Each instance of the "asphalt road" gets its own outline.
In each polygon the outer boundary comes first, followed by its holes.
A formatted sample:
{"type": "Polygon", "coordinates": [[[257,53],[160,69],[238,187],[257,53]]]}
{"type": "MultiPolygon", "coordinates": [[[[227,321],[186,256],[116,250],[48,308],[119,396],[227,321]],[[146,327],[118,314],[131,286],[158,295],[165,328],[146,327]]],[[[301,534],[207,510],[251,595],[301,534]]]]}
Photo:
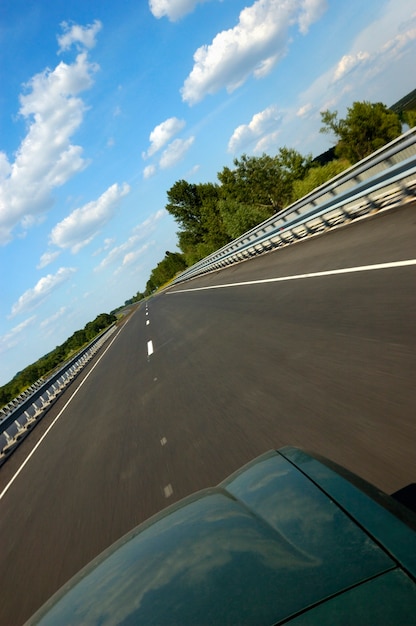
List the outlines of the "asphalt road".
{"type": "Polygon", "coordinates": [[[197,489],[216,484],[241,465],[267,450],[291,443],[325,455],[390,493],[416,479],[415,358],[416,265],[309,276],[318,272],[415,259],[416,207],[412,205],[388,212],[174,288],[142,304],[0,470],[0,589],[0,625],[18,626],[89,560],[142,520],[197,489]],[[286,280],[271,282],[256,281],[279,277],[286,280]],[[216,288],[238,282],[246,284],[216,288]]]}

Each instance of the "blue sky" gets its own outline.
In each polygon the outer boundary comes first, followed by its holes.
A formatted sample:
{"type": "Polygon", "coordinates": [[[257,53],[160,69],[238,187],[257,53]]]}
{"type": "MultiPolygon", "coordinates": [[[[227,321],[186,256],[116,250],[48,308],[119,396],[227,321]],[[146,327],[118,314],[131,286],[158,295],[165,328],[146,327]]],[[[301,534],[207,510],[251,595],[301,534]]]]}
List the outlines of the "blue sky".
{"type": "Polygon", "coordinates": [[[165,210],[167,190],[180,178],[193,182],[216,182],[218,172],[241,154],[275,154],[281,145],[316,155],[332,146],[330,136],[319,134],[321,109],[337,109],[341,115],[354,100],[382,101],[389,106],[415,88],[416,36],[416,6],[408,0],[240,0],[89,0],[2,0],[0,11],[0,282],[0,385],[7,383],[15,373],[44,355],[102,312],[109,312],[144,288],[151,270],[168,250],[175,250],[177,226],[165,210]]]}

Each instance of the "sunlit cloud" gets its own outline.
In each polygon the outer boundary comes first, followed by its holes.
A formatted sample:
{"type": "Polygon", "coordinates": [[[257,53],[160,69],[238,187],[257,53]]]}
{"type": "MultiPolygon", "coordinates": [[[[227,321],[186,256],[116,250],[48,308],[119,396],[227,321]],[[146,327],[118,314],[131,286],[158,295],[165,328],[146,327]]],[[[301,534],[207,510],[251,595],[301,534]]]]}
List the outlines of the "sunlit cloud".
{"type": "Polygon", "coordinates": [[[6,352],[14,347],[20,343],[22,339],[22,335],[24,331],[33,324],[36,319],[36,316],[32,316],[18,325],[14,327],[7,333],[0,337],[0,353],[6,352]]]}
{"type": "Polygon", "coordinates": [[[209,94],[213,94],[223,88],[231,92],[241,85],[252,75],[256,78],[261,78],[268,74],[277,62],[286,55],[291,38],[290,29],[297,24],[299,31],[305,35],[311,24],[321,17],[327,6],[326,0],[300,0],[296,2],[288,2],[284,0],[257,0],[253,5],[242,10],[240,14],[238,23],[234,28],[218,33],[210,45],[204,45],[197,49],[194,55],[194,65],[181,90],[182,99],[190,105],[197,103],[209,94]]]}
{"type": "Polygon", "coordinates": [[[312,103],[307,103],[299,108],[296,113],[296,116],[302,118],[306,117],[313,109],[314,108],[312,103]]]}
{"type": "Polygon", "coordinates": [[[97,271],[103,270],[110,265],[120,261],[124,264],[130,262],[135,255],[140,256],[147,248],[148,244],[143,245],[142,242],[147,237],[156,229],[158,223],[167,213],[165,209],[160,209],[134,228],[131,235],[126,241],[119,245],[112,248],[107,255],[95,269],[97,271]]]}
{"type": "Polygon", "coordinates": [[[130,186],[125,183],[121,186],[114,184],[111,186],[96,200],[92,201],[81,207],[76,209],[67,217],[55,226],[50,235],[50,243],[64,249],[70,248],[73,253],[77,253],[85,246],[91,242],[105,224],[113,217],[122,197],[128,194],[130,190],[130,186]]]}
{"type": "Polygon", "coordinates": [[[53,262],[60,256],[61,252],[62,251],[48,251],[43,254],[42,255],[39,262],[37,266],[37,269],[42,269],[47,266],[53,262]]]}
{"type": "Polygon", "coordinates": [[[278,111],[276,106],[273,105],[260,112],[255,114],[248,124],[238,126],[234,131],[232,136],[229,141],[228,146],[228,151],[234,153],[242,149],[246,146],[256,141],[258,142],[261,137],[272,132],[275,132],[281,121],[281,116],[278,111]]]}
{"type": "Polygon", "coordinates": [[[11,318],[33,309],[40,305],[43,302],[57,289],[63,284],[68,281],[76,270],[73,268],[67,268],[61,267],[56,274],[49,274],[39,280],[35,286],[22,294],[16,303],[12,305],[11,318]]]}
{"type": "Polygon", "coordinates": [[[98,256],[109,249],[110,249],[114,242],[114,238],[108,238],[104,239],[103,245],[92,254],[92,256],[98,256]]]}
{"type": "Polygon", "coordinates": [[[368,60],[370,56],[368,52],[361,52],[361,51],[354,55],[350,54],[342,57],[337,66],[334,75],[334,81],[338,81],[351,71],[356,68],[361,64],[368,60]]]}
{"type": "Polygon", "coordinates": [[[171,140],[173,136],[174,136],[183,129],[186,122],[175,117],[171,117],[158,125],[153,129],[149,136],[150,146],[148,150],[142,154],[143,158],[148,158],[157,152],[171,140]]]}
{"type": "Polygon", "coordinates": [[[122,272],[125,268],[134,264],[138,261],[138,259],[144,255],[155,243],[154,241],[149,241],[151,242],[147,242],[138,248],[125,254],[122,259],[121,265],[115,270],[114,274],[116,275],[122,272]]]}
{"type": "Polygon", "coordinates": [[[83,47],[89,49],[93,48],[96,44],[96,36],[103,26],[99,20],[95,20],[93,24],[84,27],[77,24],[71,23],[65,21],[60,24],[64,32],[62,35],[57,37],[59,46],[59,52],[66,51],[74,44],[76,44],[78,48],[83,47]]]}
{"type": "Polygon", "coordinates": [[[182,160],[187,152],[190,148],[194,142],[195,138],[192,136],[187,139],[177,139],[172,142],[168,146],[161,156],[159,164],[162,169],[166,169],[172,167],[182,160]]]}
{"type": "Polygon", "coordinates": [[[146,166],[143,171],[143,177],[144,179],[148,179],[155,175],[157,170],[156,166],[153,164],[146,166]]]}
{"type": "Polygon", "coordinates": [[[14,161],[10,162],[5,153],[0,153],[0,243],[5,244],[12,239],[13,230],[20,224],[25,230],[41,221],[46,213],[54,204],[51,190],[61,186],[87,166],[82,147],[71,143],[71,138],[81,125],[86,108],[79,94],[92,86],[94,74],[99,66],[89,62],[86,52],[81,52],[71,64],[60,62],[53,70],[47,69],[31,78],[20,97],[20,106],[19,113],[27,123],[28,130],[16,152],[14,161]]]}
{"type": "MultiPolygon", "coordinates": [[[[349,50],[330,68],[316,79],[299,97],[299,102],[309,103],[297,108],[297,115],[301,118],[306,114],[315,115],[317,127],[320,127],[319,111],[328,110],[345,110],[355,100],[362,100],[361,93],[374,94],[371,99],[378,100],[384,83],[380,79],[388,74],[393,93],[398,91],[395,80],[399,86],[405,71],[409,71],[412,67],[415,52],[416,30],[416,13],[412,15],[407,0],[398,0],[385,4],[377,19],[362,30],[353,41],[349,50]]],[[[393,103],[386,101],[388,105],[393,103]]]]}
{"type": "Polygon", "coordinates": [[[65,315],[68,310],[68,307],[64,306],[62,306],[61,308],[52,315],[47,318],[40,323],[40,327],[43,329],[47,328],[54,324],[65,315]]]}
{"type": "Polygon", "coordinates": [[[198,172],[200,169],[200,164],[196,164],[190,169],[186,176],[191,177],[198,173],[198,172]]]}
{"type": "Polygon", "coordinates": [[[154,16],[159,19],[166,16],[172,22],[178,20],[187,14],[192,12],[197,4],[209,1],[207,0],[149,0],[149,6],[150,10],[154,16]]]}

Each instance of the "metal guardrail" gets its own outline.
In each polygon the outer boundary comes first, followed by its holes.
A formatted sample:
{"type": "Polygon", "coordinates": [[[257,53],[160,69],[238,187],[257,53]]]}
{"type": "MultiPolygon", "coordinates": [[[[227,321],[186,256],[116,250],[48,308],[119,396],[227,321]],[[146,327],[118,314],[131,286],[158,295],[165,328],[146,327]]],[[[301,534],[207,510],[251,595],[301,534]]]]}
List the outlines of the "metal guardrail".
{"type": "Polygon", "coordinates": [[[63,392],[73,381],[101,347],[111,334],[115,332],[117,326],[113,325],[104,331],[54,374],[44,382],[39,381],[31,387],[32,393],[27,396],[23,394],[3,408],[2,415],[0,415],[0,467],[10,455],[43,417],[63,392]],[[3,410],[8,407],[10,409],[8,413],[3,410]]]}
{"type": "Polygon", "coordinates": [[[195,264],[180,274],[172,283],[175,284],[227,266],[278,247],[286,245],[381,208],[390,203],[402,201],[406,196],[415,196],[416,180],[416,128],[413,128],[371,155],[335,177],[291,205],[260,224],[225,246],[195,264]]]}

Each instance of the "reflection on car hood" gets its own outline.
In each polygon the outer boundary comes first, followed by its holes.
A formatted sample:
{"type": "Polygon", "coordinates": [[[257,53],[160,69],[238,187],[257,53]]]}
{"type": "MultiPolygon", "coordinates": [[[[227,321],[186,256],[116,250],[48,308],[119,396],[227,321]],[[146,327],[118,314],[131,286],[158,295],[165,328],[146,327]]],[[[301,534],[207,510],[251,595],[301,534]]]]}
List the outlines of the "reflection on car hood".
{"type": "MultiPolygon", "coordinates": [[[[374,594],[367,585],[389,579],[386,587],[401,589],[396,594],[403,606],[403,593],[416,602],[415,587],[406,574],[397,569],[397,562],[346,513],[284,455],[274,451],[260,457],[215,488],[202,491],[165,510],[124,537],[80,573],[28,622],[45,625],[82,624],[176,624],[180,625],[227,624],[275,624],[292,617],[298,623],[325,623],[322,611],[313,616],[325,600],[329,610],[338,611],[337,599],[357,594],[353,606],[368,606],[362,599],[374,594]]],[[[394,607],[394,598],[390,598],[389,605],[394,607]]]]}

